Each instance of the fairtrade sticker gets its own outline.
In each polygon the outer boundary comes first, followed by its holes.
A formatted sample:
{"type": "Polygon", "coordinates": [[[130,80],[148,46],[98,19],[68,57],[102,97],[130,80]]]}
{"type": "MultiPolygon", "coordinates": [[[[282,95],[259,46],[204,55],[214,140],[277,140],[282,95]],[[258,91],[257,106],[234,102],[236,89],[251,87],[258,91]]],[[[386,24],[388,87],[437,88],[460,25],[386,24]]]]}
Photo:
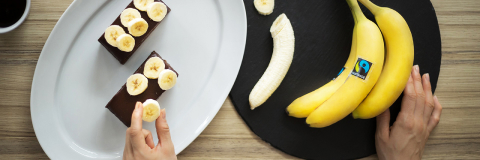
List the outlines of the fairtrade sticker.
{"type": "Polygon", "coordinates": [[[357,63],[356,61],[355,67],[351,73],[351,75],[353,75],[364,80],[367,76],[371,68],[372,64],[372,63],[368,61],[361,58],[358,58],[357,63]]]}

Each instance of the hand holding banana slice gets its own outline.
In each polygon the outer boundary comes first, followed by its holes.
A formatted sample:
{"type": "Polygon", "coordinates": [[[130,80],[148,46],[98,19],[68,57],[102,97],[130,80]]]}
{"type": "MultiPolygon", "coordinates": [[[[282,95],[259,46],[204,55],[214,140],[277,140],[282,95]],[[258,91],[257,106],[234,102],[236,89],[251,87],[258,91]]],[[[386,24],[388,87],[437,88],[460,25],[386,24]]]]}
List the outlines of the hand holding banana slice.
{"type": "Polygon", "coordinates": [[[122,12],[120,16],[120,20],[123,26],[128,27],[128,23],[134,19],[139,18],[141,18],[141,15],[139,11],[133,8],[128,8],[126,9],[122,12]]]}
{"type": "Polygon", "coordinates": [[[125,34],[125,32],[122,27],[121,27],[117,25],[110,25],[105,31],[104,37],[108,43],[114,47],[117,47],[117,38],[123,34],[125,34]]]}
{"type": "Polygon", "coordinates": [[[148,79],[142,74],[137,73],[137,74],[132,75],[128,78],[126,83],[127,91],[130,95],[135,96],[140,94],[144,92],[148,86],[148,79]]]}
{"type": "Polygon", "coordinates": [[[147,122],[152,122],[156,120],[160,115],[160,107],[159,103],[155,100],[151,99],[147,99],[143,104],[143,114],[142,119],[147,122]]]}
{"type": "Polygon", "coordinates": [[[150,3],[147,7],[147,9],[146,11],[150,19],[154,20],[152,21],[160,22],[166,16],[167,12],[167,8],[165,4],[160,2],[152,2],[154,3],[150,3]]]}
{"type": "Polygon", "coordinates": [[[269,15],[273,12],[274,6],[274,0],[254,0],[254,5],[258,12],[262,15],[269,15]]]}
{"type": "Polygon", "coordinates": [[[177,74],[171,70],[170,69],[166,69],[162,71],[161,71],[158,79],[158,83],[161,89],[164,90],[168,90],[172,88],[176,84],[177,78],[177,74]]]}
{"type": "Polygon", "coordinates": [[[165,64],[163,60],[161,58],[157,57],[151,57],[153,58],[149,58],[145,64],[144,69],[144,74],[147,78],[152,79],[158,79],[160,74],[165,68],[165,64]]]}
{"type": "Polygon", "coordinates": [[[147,22],[142,18],[138,18],[131,20],[128,24],[128,30],[131,35],[137,37],[144,35],[147,31],[148,27],[149,27],[147,22]]]}
{"type": "Polygon", "coordinates": [[[146,11],[147,9],[147,7],[149,4],[154,2],[154,0],[133,0],[134,5],[138,10],[142,11],[146,11]]]}
{"type": "Polygon", "coordinates": [[[121,34],[116,40],[117,48],[122,51],[127,52],[131,52],[133,49],[135,45],[135,40],[131,35],[127,34],[121,34]]]}

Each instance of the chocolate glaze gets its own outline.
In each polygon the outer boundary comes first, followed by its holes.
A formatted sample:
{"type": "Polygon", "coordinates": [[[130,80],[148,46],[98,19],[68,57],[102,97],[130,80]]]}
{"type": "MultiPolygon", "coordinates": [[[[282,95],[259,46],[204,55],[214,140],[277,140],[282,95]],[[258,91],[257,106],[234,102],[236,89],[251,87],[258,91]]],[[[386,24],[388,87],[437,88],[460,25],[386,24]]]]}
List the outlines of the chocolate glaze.
{"type": "MultiPolygon", "coordinates": [[[[137,9],[140,13],[142,18],[147,22],[149,26],[145,34],[139,37],[135,37],[133,36],[135,40],[135,45],[132,51],[130,52],[125,52],[120,50],[116,47],[111,46],[106,40],[104,36],[104,32],[101,37],[97,40],[121,63],[121,64],[125,64],[126,62],[134,53],[141,45],[145,40],[157,26],[159,24],[164,20],[157,22],[154,21],[149,18],[147,13],[145,12],[147,11],[141,11],[137,9]]],[[[120,14],[116,19],[111,25],[120,25],[128,35],[128,28],[122,25],[120,19],[120,14]]],[[[136,9],[132,1],[125,9],[129,8],[133,8],[136,9]]],[[[167,5],[167,13],[165,17],[166,17],[171,10],[167,5]]],[[[165,3],[161,0],[153,0],[156,2],[160,2],[165,3]]]]}
{"type": "MultiPolygon", "coordinates": [[[[152,99],[156,100],[165,90],[160,89],[158,82],[158,79],[148,79],[148,86],[146,90],[142,93],[136,96],[132,96],[128,93],[126,87],[125,83],[120,90],[116,94],[108,103],[106,106],[114,115],[128,127],[130,127],[131,122],[131,118],[136,102],[144,102],[148,99],[152,99]]],[[[152,57],[158,57],[162,59],[160,55],[154,51],[151,54],[134,73],[134,74],[138,73],[143,74],[145,64],[148,59],[152,57]]],[[[165,64],[165,68],[173,71],[178,74],[171,66],[166,60],[163,60],[165,64]]]]}

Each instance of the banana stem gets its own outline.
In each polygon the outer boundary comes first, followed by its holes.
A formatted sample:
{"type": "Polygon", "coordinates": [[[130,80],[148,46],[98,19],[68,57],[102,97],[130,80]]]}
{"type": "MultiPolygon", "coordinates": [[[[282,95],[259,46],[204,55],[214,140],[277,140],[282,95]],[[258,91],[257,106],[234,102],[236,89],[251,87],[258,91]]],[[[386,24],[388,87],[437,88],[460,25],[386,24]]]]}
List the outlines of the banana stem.
{"type": "Polygon", "coordinates": [[[371,11],[374,15],[380,11],[381,9],[382,8],[378,6],[373,3],[369,0],[357,0],[359,1],[371,11]]]}
{"type": "Polygon", "coordinates": [[[365,15],[363,13],[360,8],[359,4],[358,4],[357,0],[346,0],[353,14],[354,18],[354,19],[356,22],[362,20],[366,19],[365,15]]]}

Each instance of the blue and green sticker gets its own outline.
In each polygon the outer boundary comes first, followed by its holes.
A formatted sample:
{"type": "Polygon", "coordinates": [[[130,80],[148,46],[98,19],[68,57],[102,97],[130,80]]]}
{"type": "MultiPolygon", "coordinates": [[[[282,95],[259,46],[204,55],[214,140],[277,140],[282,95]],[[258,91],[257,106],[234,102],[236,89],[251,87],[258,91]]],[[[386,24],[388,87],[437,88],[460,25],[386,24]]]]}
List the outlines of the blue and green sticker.
{"type": "Polygon", "coordinates": [[[364,59],[360,58],[358,58],[358,59],[353,70],[352,70],[351,74],[364,80],[365,80],[371,68],[372,64],[372,63],[364,59]]]}

